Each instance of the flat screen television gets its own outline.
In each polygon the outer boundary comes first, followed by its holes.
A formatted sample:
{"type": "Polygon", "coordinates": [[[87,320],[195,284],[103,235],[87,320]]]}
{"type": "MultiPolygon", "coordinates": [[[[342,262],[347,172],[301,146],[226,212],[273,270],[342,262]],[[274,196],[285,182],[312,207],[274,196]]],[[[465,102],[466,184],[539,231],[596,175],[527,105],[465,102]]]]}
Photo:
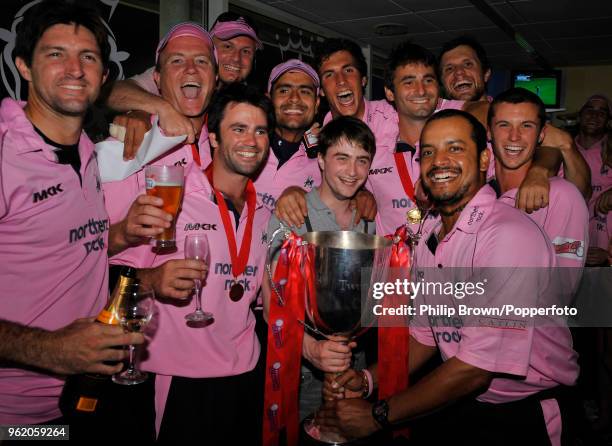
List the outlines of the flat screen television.
{"type": "Polygon", "coordinates": [[[557,109],[561,107],[561,70],[541,71],[526,70],[524,71],[512,71],[512,87],[521,87],[531,91],[539,96],[544,103],[547,109],[557,109]]]}

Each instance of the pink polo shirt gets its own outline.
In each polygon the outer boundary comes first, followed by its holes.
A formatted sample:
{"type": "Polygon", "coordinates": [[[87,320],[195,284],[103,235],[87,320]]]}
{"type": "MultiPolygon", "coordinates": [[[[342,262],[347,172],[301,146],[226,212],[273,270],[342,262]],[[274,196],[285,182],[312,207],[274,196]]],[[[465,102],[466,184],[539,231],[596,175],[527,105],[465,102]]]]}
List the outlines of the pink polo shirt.
{"type": "MultiPolygon", "coordinates": [[[[0,318],[33,327],[54,330],[64,327],[78,318],[94,316],[103,308],[108,298],[107,251],[109,220],[105,209],[93,144],[83,132],[79,142],[82,184],[72,166],[58,163],[54,152],[35,131],[21,108],[26,105],[5,97],[0,108],[0,255],[0,318]]],[[[0,424],[42,423],[61,416],[57,403],[65,381],[50,374],[5,366],[0,366],[0,424]]]]}
{"type": "Polygon", "coordinates": [[[612,188],[612,168],[603,164],[602,153],[607,143],[607,137],[604,137],[597,143],[586,149],[579,145],[578,141],[575,140],[578,148],[589,166],[591,173],[591,183],[593,192],[588,204],[591,218],[589,231],[590,237],[590,246],[599,247],[607,250],[608,244],[608,235],[612,230],[608,225],[607,221],[609,220],[606,215],[598,214],[595,210],[595,205],[597,200],[603,192],[612,188]]]}
{"type": "MultiPolygon", "coordinates": [[[[406,223],[406,212],[415,206],[411,199],[405,193],[397,168],[395,157],[396,144],[399,138],[399,118],[394,106],[385,100],[373,101],[366,101],[363,120],[370,128],[376,137],[376,153],[372,162],[367,182],[367,189],[371,191],[376,200],[378,211],[376,218],[376,233],[381,234],[392,234],[400,226],[406,223]]],[[[407,152],[402,153],[410,177],[410,181],[414,187],[419,178],[420,170],[418,159],[418,142],[415,153],[407,152]]],[[[464,101],[440,99],[435,112],[445,109],[462,109],[464,101]]],[[[325,118],[324,123],[329,122],[332,118],[329,112],[325,118]]]]}
{"type": "MultiPolygon", "coordinates": [[[[585,263],[589,237],[588,231],[589,223],[588,209],[583,197],[576,187],[570,182],[558,177],[551,177],[550,182],[549,205],[546,207],[527,215],[543,229],[553,244],[556,252],[558,266],[582,268],[585,263]]],[[[514,207],[518,189],[514,188],[501,195],[500,200],[514,207]]]]}
{"type": "MultiPolygon", "coordinates": [[[[485,326],[469,327],[455,321],[450,327],[441,321],[433,327],[413,327],[410,332],[419,343],[438,347],[444,360],[455,357],[475,367],[502,374],[514,375],[514,378],[495,377],[486,391],[477,397],[481,402],[502,403],[522,399],[538,391],[554,387],[559,384],[574,385],[578,375],[577,355],[572,348],[572,339],[568,328],[539,327],[512,329],[485,326]]],[[[417,261],[416,274],[431,275],[432,268],[458,267],[473,268],[500,267],[500,273],[509,275],[501,286],[487,289],[487,296],[492,296],[497,302],[515,303],[518,296],[533,296],[535,292],[533,283],[512,277],[522,268],[548,268],[556,265],[555,252],[547,237],[533,221],[520,211],[498,200],[493,189],[486,184],[464,209],[454,227],[437,246],[433,254],[428,243],[418,243],[416,250],[417,261]]],[[[542,404],[548,431],[553,444],[559,444],[561,431],[559,408],[554,400],[544,400],[542,404]]],[[[422,241],[426,241],[441,229],[441,219],[431,217],[425,222],[422,241]]],[[[452,296],[449,301],[456,301],[452,296]]]]}
{"type": "MultiPolygon", "coordinates": [[[[144,169],[121,181],[106,182],[102,185],[106,199],[106,205],[111,222],[115,223],[122,220],[127,214],[130,207],[138,195],[142,193],[140,188],[141,184],[137,181],[136,177],[144,179],[144,169]]],[[[150,165],[182,165],[185,169],[194,162],[192,146],[188,144],[180,144],[150,163],[150,165]]],[[[198,142],[200,160],[203,168],[207,167],[211,161],[210,149],[207,129],[203,126],[198,142]]]]}
{"type": "Polygon", "coordinates": [[[276,201],[285,189],[291,186],[299,186],[307,192],[311,191],[313,187],[320,185],[321,181],[321,172],[316,158],[312,159],[308,158],[303,142],[295,154],[278,169],[278,160],[273,151],[274,150],[270,150],[266,164],[255,180],[254,184],[256,188],[259,200],[271,211],[275,208],[276,201]]]}

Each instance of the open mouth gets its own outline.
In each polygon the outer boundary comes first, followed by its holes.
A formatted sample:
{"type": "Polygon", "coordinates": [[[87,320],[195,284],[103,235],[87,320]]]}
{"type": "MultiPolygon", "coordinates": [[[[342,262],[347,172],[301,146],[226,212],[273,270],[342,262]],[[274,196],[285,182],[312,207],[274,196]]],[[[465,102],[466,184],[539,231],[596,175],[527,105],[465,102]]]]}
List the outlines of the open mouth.
{"type": "Polygon", "coordinates": [[[449,182],[453,180],[459,176],[461,172],[457,170],[437,170],[428,174],[429,179],[434,183],[444,183],[449,182]]]}
{"type": "Polygon", "coordinates": [[[520,154],[524,149],[523,147],[517,146],[504,146],[504,149],[505,153],[511,156],[516,156],[520,154]]]}
{"type": "Polygon", "coordinates": [[[304,109],[300,108],[284,108],[286,109],[282,109],[282,112],[287,115],[303,115],[304,113],[304,109]]]}
{"type": "Polygon", "coordinates": [[[460,82],[455,84],[453,88],[456,92],[460,93],[467,92],[471,89],[473,84],[471,82],[467,81],[462,81],[460,82]]]}
{"type": "Polygon", "coordinates": [[[237,154],[241,157],[247,159],[253,159],[257,156],[257,152],[251,151],[238,151],[237,154]]]}
{"type": "Polygon", "coordinates": [[[234,66],[235,65],[224,64],[223,67],[226,71],[231,72],[235,74],[239,74],[240,72],[240,67],[234,66]]]}
{"type": "Polygon", "coordinates": [[[358,184],[358,179],[356,178],[342,177],[338,177],[341,183],[347,186],[352,187],[358,184]]]}
{"type": "Polygon", "coordinates": [[[181,87],[182,92],[184,97],[188,99],[195,99],[199,94],[201,90],[201,84],[200,84],[196,82],[185,82],[181,87]]]}
{"type": "Polygon", "coordinates": [[[336,95],[338,102],[342,105],[351,105],[353,102],[354,96],[353,92],[349,90],[346,90],[341,92],[336,95]]]}

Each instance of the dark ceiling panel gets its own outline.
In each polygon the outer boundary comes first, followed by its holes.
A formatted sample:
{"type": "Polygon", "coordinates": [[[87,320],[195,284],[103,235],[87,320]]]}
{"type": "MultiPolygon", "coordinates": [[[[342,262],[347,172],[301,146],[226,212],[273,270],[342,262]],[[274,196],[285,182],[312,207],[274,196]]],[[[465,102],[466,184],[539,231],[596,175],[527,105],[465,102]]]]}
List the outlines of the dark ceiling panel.
{"type": "Polygon", "coordinates": [[[392,0],[397,4],[404,8],[414,11],[428,11],[446,9],[450,9],[467,6],[471,6],[470,0],[392,0]]]}
{"type": "Polygon", "coordinates": [[[435,11],[423,12],[418,13],[419,16],[437,26],[443,30],[454,30],[470,28],[477,28],[491,26],[491,21],[484,15],[474,7],[465,7],[456,9],[435,11]]]}
{"type": "Polygon", "coordinates": [[[537,1],[512,3],[512,7],[523,17],[526,19],[527,23],[586,18],[591,18],[612,17],[612,1],[606,0],[539,0],[537,1]]]}
{"type": "Polygon", "coordinates": [[[318,24],[325,24],[332,22],[391,15],[405,13],[408,12],[389,0],[382,0],[359,2],[359,7],[356,7],[356,2],[352,0],[294,0],[278,6],[289,5],[310,11],[320,17],[322,21],[318,24]]]}
{"type": "Polygon", "coordinates": [[[370,38],[381,37],[376,32],[376,27],[380,25],[398,25],[399,28],[405,28],[406,34],[399,35],[400,39],[410,34],[432,32],[438,29],[411,13],[386,18],[376,18],[355,20],[348,22],[344,22],[326,23],[325,26],[338,32],[344,33],[351,36],[361,38],[370,38]]]}

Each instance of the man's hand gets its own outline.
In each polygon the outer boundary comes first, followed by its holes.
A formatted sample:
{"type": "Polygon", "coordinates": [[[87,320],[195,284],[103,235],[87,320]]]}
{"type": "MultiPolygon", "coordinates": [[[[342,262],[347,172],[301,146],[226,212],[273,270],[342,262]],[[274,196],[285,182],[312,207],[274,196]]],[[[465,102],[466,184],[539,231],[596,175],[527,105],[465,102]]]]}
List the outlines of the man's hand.
{"type": "Polygon", "coordinates": [[[111,132],[111,136],[123,141],[124,145],[124,152],[123,156],[126,161],[134,158],[143,140],[145,133],[151,129],[150,114],[142,111],[131,111],[126,114],[122,114],[115,117],[112,125],[122,127],[124,132],[117,129],[111,132]]]}
{"type": "Polygon", "coordinates": [[[191,295],[194,287],[194,280],[198,279],[203,281],[208,271],[208,266],[202,260],[190,260],[177,259],[170,260],[155,268],[139,270],[138,276],[143,284],[152,287],[155,291],[157,297],[177,299],[186,299],[191,295]]]}
{"type": "Polygon", "coordinates": [[[304,224],[305,217],[307,214],[306,192],[298,186],[291,186],[286,189],[277,200],[275,210],[276,217],[285,224],[298,228],[304,224]]]}
{"type": "Polygon", "coordinates": [[[544,127],[544,140],[539,144],[543,147],[548,147],[555,148],[561,150],[574,150],[574,142],[572,137],[569,133],[562,129],[556,127],[549,123],[546,123],[544,127]]]}
{"type": "Polygon", "coordinates": [[[523,210],[529,214],[541,208],[548,206],[549,200],[549,192],[550,186],[547,170],[533,166],[527,173],[517,192],[516,201],[516,207],[523,210]]]}
{"type": "Polygon", "coordinates": [[[322,431],[330,430],[335,432],[339,431],[350,439],[367,437],[382,428],[377,424],[372,415],[372,404],[365,400],[361,399],[347,399],[345,400],[339,400],[332,403],[328,402],[317,412],[316,420],[322,431]]]}
{"type": "Polygon", "coordinates": [[[354,223],[356,224],[362,219],[369,221],[374,221],[377,213],[377,206],[376,201],[372,193],[367,190],[363,189],[358,191],[351,204],[352,208],[356,209],[355,221],[354,223]]]}
{"type": "Polygon", "coordinates": [[[112,348],[112,347],[142,344],[145,337],[139,333],[124,333],[123,329],[118,326],[96,323],[91,319],[79,319],[67,326],[54,332],[49,332],[41,343],[43,362],[42,366],[47,369],[60,374],[96,373],[109,375],[121,371],[123,364],[105,365],[104,361],[122,361],[127,355],[127,350],[112,348]]]}
{"type": "Polygon", "coordinates": [[[172,215],[162,210],[163,201],[161,198],[147,195],[140,195],[132,204],[125,218],[121,221],[112,225],[109,237],[109,256],[114,255],[129,247],[144,243],[150,238],[162,233],[165,228],[169,228],[172,220],[172,215]]]}
{"type": "Polygon", "coordinates": [[[195,142],[196,138],[195,130],[191,121],[191,120],[181,113],[176,110],[173,106],[166,102],[166,105],[159,109],[159,125],[166,136],[177,136],[186,135],[185,143],[190,144],[195,142]]]}
{"type": "Polygon", "coordinates": [[[596,212],[602,215],[606,215],[608,212],[612,211],[612,189],[608,189],[608,190],[602,193],[598,198],[595,204],[595,208],[596,212]]]}
{"type": "Polygon", "coordinates": [[[331,401],[339,399],[361,398],[364,386],[363,375],[364,374],[353,369],[348,369],[342,375],[326,374],[325,377],[322,393],[325,401],[331,401]]]}
{"type": "Polygon", "coordinates": [[[356,342],[347,343],[346,337],[332,337],[334,340],[322,340],[318,341],[310,336],[305,335],[303,345],[303,356],[307,359],[317,368],[325,372],[342,372],[349,368],[352,354],[351,350],[356,347],[356,342]]]}

